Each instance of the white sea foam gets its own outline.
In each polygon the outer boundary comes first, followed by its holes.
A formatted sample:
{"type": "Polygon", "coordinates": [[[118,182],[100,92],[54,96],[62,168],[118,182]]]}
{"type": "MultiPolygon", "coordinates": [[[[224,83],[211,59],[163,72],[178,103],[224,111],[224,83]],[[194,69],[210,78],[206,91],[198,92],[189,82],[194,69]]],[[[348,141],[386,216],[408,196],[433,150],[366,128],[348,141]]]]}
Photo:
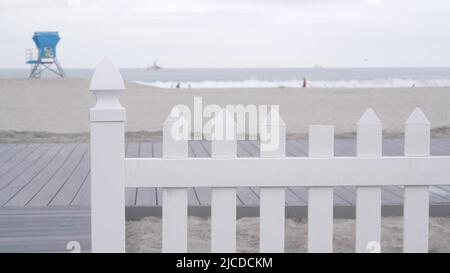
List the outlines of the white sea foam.
{"type": "MultiPolygon", "coordinates": [[[[410,87],[414,86],[419,87],[439,87],[450,86],[450,79],[422,79],[418,80],[414,79],[373,79],[371,80],[341,80],[337,81],[329,80],[312,80],[307,82],[307,87],[322,88],[381,88],[404,87],[410,87]]],[[[263,81],[252,79],[241,81],[192,81],[180,82],[180,87],[183,88],[261,88],[295,88],[302,87],[302,82],[297,80],[285,81],[263,81]]],[[[133,81],[138,84],[163,88],[175,88],[178,82],[170,81],[155,81],[151,82],[137,81],[133,81]]]]}

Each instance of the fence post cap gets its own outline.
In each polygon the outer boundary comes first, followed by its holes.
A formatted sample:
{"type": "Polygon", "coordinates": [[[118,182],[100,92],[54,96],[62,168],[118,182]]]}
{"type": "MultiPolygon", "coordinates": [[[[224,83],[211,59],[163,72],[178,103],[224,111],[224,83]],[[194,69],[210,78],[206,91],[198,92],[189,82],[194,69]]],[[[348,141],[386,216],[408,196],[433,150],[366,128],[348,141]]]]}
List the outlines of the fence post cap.
{"type": "Polygon", "coordinates": [[[91,80],[89,89],[92,91],[101,90],[125,90],[123,79],[118,69],[107,57],[103,57],[99,64],[97,66],[93,76],[91,80]]]}
{"type": "Polygon", "coordinates": [[[125,121],[125,110],[120,103],[119,98],[124,89],[124,82],[120,73],[116,66],[107,58],[103,58],[97,67],[93,76],[89,87],[96,97],[96,103],[90,110],[90,122],[97,122],[125,121]]]}
{"type": "Polygon", "coordinates": [[[382,123],[378,117],[375,112],[372,108],[368,108],[361,117],[357,123],[357,125],[382,125],[382,123]]]}
{"type": "Polygon", "coordinates": [[[274,109],[269,112],[269,113],[263,120],[261,123],[261,125],[282,127],[286,127],[286,125],[284,121],[279,113],[279,111],[275,109],[274,109]],[[272,115],[274,115],[274,117],[278,120],[272,120],[272,115]]]}
{"type": "Polygon", "coordinates": [[[405,123],[405,125],[430,125],[430,123],[428,119],[421,109],[419,108],[415,108],[412,112],[408,118],[405,123]]]}

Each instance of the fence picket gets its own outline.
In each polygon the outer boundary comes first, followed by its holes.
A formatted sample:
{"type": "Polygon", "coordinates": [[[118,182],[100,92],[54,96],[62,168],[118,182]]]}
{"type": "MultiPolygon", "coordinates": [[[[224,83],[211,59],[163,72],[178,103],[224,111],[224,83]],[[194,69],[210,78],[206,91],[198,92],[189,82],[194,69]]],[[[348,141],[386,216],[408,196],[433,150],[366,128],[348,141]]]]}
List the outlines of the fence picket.
{"type": "MultiPolygon", "coordinates": [[[[361,253],[373,251],[370,246],[374,244],[381,246],[381,187],[357,187],[356,194],[356,240],[355,251],[361,253]]],[[[373,110],[369,107],[358,122],[357,129],[357,156],[363,157],[367,156],[372,157],[380,157],[382,154],[382,124],[373,110]]]]}
{"type": "MultiPolygon", "coordinates": [[[[312,187],[308,189],[308,252],[333,252],[333,187],[312,187]]],[[[309,128],[309,139],[308,143],[309,147],[309,157],[333,157],[334,151],[334,126],[316,125],[311,125],[309,128]]]]}
{"type": "MultiPolygon", "coordinates": [[[[212,188],[211,193],[211,252],[236,252],[236,188],[212,188]]],[[[228,111],[224,110],[217,114],[214,120],[215,125],[213,134],[214,134],[211,146],[212,158],[235,158],[237,153],[237,144],[234,118],[228,111]],[[220,138],[228,133],[231,134],[231,138],[220,138]]]]}
{"type": "MultiPolygon", "coordinates": [[[[184,188],[164,188],[162,196],[162,252],[187,252],[187,221],[188,189],[184,188]]],[[[183,134],[177,130],[173,130],[177,125],[182,126],[187,126],[186,120],[181,116],[177,117],[169,115],[163,126],[163,147],[162,152],[164,158],[188,158],[188,134],[183,134]],[[179,135],[174,134],[179,133],[179,135]]]]}
{"type": "MultiPolygon", "coordinates": [[[[271,188],[267,187],[262,187],[260,190],[260,252],[284,252],[285,232],[285,188],[279,187],[281,188],[275,187],[271,188]]],[[[278,138],[278,145],[273,147],[262,144],[260,154],[261,157],[285,157],[286,143],[286,127],[278,112],[271,112],[265,120],[261,123],[260,128],[267,129],[267,132],[276,138],[278,138]],[[272,133],[276,131],[277,137],[272,133]]],[[[270,138],[272,142],[268,141],[268,145],[274,145],[277,139],[270,138]]],[[[275,180],[273,184],[277,184],[275,180]]]]}
{"type": "MultiPolygon", "coordinates": [[[[429,218],[429,186],[405,186],[404,191],[404,219],[403,242],[403,252],[428,252],[429,218]]],[[[429,156],[430,150],[430,123],[422,111],[417,107],[411,114],[405,123],[405,156],[410,157],[425,157],[429,156]]]]}

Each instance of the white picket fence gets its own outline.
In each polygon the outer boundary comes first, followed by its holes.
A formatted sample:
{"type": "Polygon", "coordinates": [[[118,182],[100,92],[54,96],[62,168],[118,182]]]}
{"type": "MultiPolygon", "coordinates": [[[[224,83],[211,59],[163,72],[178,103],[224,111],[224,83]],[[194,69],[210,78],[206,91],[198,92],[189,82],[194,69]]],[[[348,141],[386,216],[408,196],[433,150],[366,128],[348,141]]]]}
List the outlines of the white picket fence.
{"type": "Polygon", "coordinates": [[[212,142],[212,158],[188,158],[188,144],[186,140],[177,141],[171,138],[170,128],[174,120],[168,117],[163,128],[163,158],[124,158],[124,132],[125,110],[119,103],[119,97],[125,87],[121,75],[112,63],[105,58],[99,65],[92,79],[90,88],[97,98],[97,104],[90,110],[91,132],[91,202],[92,252],[125,252],[125,187],[163,187],[162,222],[162,252],[187,252],[187,189],[191,187],[211,187],[211,252],[236,252],[236,187],[260,187],[260,252],[283,252],[285,239],[285,188],[289,186],[308,187],[308,235],[307,248],[309,252],[333,252],[333,186],[356,186],[356,252],[366,252],[379,244],[381,235],[381,186],[404,185],[404,208],[403,251],[408,252],[428,252],[429,185],[449,184],[450,172],[450,156],[430,157],[430,124],[420,109],[415,109],[405,124],[405,155],[401,157],[382,157],[382,124],[373,111],[368,109],[357,124],[357,157],[333,157],[334,145],[334,126],[312,125],[309,129],[309,157],[285,157],[285,124],[281,122],[271,129],[280,131],[280,145],[275,152],[261,151],[260,158],[236,158],[236,140],[217,140],[212,142]]]}

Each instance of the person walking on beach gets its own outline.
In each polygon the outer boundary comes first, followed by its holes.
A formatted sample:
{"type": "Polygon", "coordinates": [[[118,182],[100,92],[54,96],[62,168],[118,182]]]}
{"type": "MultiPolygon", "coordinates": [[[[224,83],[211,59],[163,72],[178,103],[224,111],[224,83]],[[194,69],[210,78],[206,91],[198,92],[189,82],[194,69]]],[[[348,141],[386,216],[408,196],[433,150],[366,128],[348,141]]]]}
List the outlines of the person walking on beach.
{"type": "Polygon", "coordinates": [[[302,87],[305,88],[307,87],[307,81],[305,77],[303,77],[303,83],[302,87]]]}
{"type": "Polygon", "coordinates": [[[176,86],[177,89],[181,88],[180,87],[180,82],[178,82],[176,86]]]}

